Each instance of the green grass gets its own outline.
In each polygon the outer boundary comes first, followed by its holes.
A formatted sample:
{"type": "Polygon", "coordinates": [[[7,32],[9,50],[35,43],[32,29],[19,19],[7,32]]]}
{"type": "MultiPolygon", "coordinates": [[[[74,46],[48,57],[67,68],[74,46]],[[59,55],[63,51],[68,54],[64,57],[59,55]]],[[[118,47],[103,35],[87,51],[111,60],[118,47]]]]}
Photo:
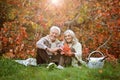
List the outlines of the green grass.
{"type": "Polygon", "coordinates": [[[108,64],[110,63],[105,63],[104,68],[102,69],[88,69],[87,67],[81,66],[81,68],[69,67],[65,68],[64,70],[60,70],[56,69],[52,70],[51,71],[46,68],[44,67],[46,66],[27,66],[27,67],[17,63],[12,60],[8,59],[0,58],[0,80],[120,80],[120,64],[116,65],[108,64]]]}

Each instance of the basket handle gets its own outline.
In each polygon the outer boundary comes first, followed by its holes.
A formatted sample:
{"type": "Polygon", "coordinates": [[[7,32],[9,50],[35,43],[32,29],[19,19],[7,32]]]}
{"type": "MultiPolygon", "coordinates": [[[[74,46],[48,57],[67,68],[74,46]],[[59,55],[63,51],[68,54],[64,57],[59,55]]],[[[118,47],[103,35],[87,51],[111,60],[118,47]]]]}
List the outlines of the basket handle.
{"type": "Polygon", "coordinates": [[[90,53],[87,59],[89,60],[92,54],[97,52],[103,56],[104,57],[103,53],[99,51],[94,51],[90,53]]]}

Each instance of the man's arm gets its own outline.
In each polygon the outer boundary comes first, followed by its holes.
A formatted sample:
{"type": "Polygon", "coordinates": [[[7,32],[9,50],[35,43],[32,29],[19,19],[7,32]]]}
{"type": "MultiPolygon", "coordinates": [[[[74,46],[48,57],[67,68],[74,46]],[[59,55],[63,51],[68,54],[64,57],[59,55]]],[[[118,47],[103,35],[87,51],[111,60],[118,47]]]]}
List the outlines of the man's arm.
{"type": "Polygon", "coordinates": [[[37,48],[43,49],[45,50],[49,47],[44,44],[45,42],[45,38],[44,37],[40,39],[36,44],[37,48]]]}

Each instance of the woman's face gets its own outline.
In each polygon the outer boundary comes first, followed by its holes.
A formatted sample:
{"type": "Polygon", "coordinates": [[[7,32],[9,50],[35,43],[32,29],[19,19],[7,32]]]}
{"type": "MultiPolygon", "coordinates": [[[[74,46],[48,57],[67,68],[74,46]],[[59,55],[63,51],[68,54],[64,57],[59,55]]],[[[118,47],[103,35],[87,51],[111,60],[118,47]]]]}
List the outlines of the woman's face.
{"type": "Polygon", "coordinates": [[[71,33],[66,33],[65,36],[65,40],[67,43],[71,43],[73,39],[71,35],[69,34],[71,33]]]}

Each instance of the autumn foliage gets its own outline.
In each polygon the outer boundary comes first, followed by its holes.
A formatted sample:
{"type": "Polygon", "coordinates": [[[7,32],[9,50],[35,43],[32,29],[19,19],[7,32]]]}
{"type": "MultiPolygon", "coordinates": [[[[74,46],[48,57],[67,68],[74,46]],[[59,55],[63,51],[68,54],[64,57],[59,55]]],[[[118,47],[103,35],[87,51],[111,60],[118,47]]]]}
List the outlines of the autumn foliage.
{"type": "MultiPolygon", "coordinates": [[[[67,29],[72,29],[81,43],[83,48],[83,57],[84,59],[88,56],[90,52],[97,50],[98,50],[105,54],[103,55],[110,56],[106,59],[116,61],[120,59],[120,32],[120,7],[119,9],[120,4],[119,0],[59,0],[63,2],[58,2],[61,3],[57,5],[50,2],[52,0],[1,0],[0,3],[0,12],[1,10],[0,17],[0,41],[1,39],[0,46],[0,54],[5,56],[7,55],[8,57],[11,56],[11,58],[22,58],[24,59],[30,57],[35,57],[36,49],[35,43],[41,36],[45,36],[48,32],[49,29],[51,25],[56,25],[61,27],[62,32],[66,30],[67,29]]],[[[68,47],[64,49],[66,51],[70,51],[68,47]]]]}
{"type": "Polygon", "coordinates": [[[1,38],[2,43],[1,41],[2,46],[1,51],[5,53],[4,55],[5,57],[14,58],[24,58],[24,59],[28,57],[28,55],[34,56],[34,49],[33,47],[33,51],[27,50],[29,49],[29,45],[25,43],[25,40],[28,39],[28,36],[26,32],[26,28],[21,26],[19,26],[15,27],[15,25],[13,28],[13,25],[17,22],[10,23],[9,21],[8,23],[4,23],[4,27],[2,28],[1,29],[1,35],[2,33],[0,40],[1,38]]]}
{"type": "Polygon", "coordinates": [[[64,44],[64,46],[62,46],[62,50],[61,53],[62,55],[71,56],[71,49],[68,44],[64,44]]]}

